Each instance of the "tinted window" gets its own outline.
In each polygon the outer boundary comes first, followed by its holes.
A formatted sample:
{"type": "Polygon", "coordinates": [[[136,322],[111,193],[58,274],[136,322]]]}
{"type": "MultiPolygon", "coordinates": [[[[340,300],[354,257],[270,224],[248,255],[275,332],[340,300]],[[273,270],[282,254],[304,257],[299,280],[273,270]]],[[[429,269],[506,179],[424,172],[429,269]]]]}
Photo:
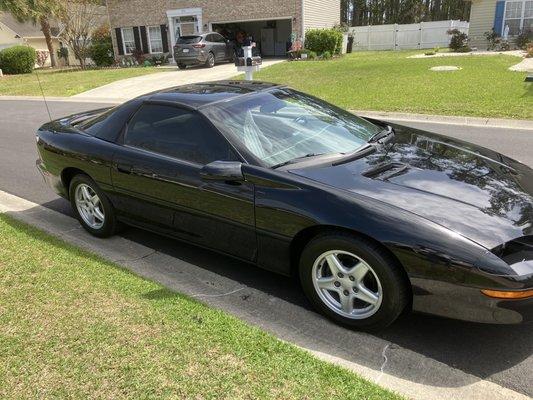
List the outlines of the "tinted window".
{"type": "Polygon", "coordinates": [[[209,42],[216,42],[216,39],[214,35],[212,34],[208,34],[207,36],[206,34],[205,40],[209,42]]]}
{"type": "Polygon", "coordinates": [[[128,129],[125,139],[125,144],[159,153],[180,159],[197,163],[204,164],[217,160],[237,160],[228,144],[201,116],[196,113],[170,106],[152,105],[144,105],[135,115],[128,125],[128,129]]]}
{"type": "Polygon", "coordinates": [[[201,36],[181,36],[177,39],[176,43],[179,44],[190,44],[197,43],[201,40],[201,36]]]}
{"type": "Polygon", "coordinates": [[[104,140],[114,142],[121,132],[126,122],[137,109],[140,105],[141,101],[138,99],[134,99],[122,105],[112,108],[105,112],[97,115],[94,117],[82,122],[77,127],[89,134],[104,140]]]}
{"type": "Polygon", "coordinates": [[[212,34],[212,36],[211,41],[216,42],[225,42],[225,38],[219,34],[212,34]]]}

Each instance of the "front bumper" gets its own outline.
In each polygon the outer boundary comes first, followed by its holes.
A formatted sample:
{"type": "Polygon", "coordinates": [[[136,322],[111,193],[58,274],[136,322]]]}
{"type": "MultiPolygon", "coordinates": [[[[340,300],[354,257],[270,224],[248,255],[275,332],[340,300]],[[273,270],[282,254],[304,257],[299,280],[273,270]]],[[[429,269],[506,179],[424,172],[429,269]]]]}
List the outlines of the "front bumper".
{"type": "MultiPolygon", "coordinates": [[[[454,283],[418,278],[411,278],[413,290],[413,310],[445,317],[475,322],[498,324],[516,324],[533,322],[533,298],[512,300],[491,298],[481,293],[481,289],[473,287],[461,286],[454,283]]],[[[523,280],[528,281],[531,276],[524,276],[523,280]]]]}

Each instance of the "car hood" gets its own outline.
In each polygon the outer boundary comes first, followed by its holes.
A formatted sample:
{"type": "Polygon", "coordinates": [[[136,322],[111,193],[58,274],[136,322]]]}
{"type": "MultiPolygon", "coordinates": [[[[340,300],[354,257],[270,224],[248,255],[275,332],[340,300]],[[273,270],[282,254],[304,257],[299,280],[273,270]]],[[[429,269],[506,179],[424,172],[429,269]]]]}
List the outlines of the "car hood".
{"type": "Polygon", "coordinates": [[[309,167],[290,169],[291,173],[341,189],[387,203],[418,215],[443,226],[489,249],[521,236],[533,234],[533,169],[491,150],[447,137],[402,126],[394,126],[396,134],[387,143],[376,146],[376,151],[360,159],[335,165],[309,167]]]}

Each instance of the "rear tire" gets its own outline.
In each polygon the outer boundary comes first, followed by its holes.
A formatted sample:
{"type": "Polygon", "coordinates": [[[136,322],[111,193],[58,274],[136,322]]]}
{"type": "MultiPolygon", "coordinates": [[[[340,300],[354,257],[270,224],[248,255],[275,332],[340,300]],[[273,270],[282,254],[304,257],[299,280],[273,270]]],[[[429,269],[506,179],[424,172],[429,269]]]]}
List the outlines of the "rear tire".
{"type": "Polygon", "coordinates": [[[213,53],[209,51],[207,59],[205,63],[205,65],[207,68],[211,68],[215,66],[215,57],[213,53]]]}
{"type": "Polygon", "coordinates": [[[299,274],[303,289],[308,298],[318,311],[333,320],[347,326],[369,331],[375,331],[386,327],[396,320],[408,303],[409,289],[400,266],[386,251],[372,241],[342,232],[334,232],[320,235],[311,240],[304,249],[300,257],[299,274]]]}
{"type": "Polygon", "coordinates": [[[177,64],[178,69],[182,70],[186,69],[187,66],[184,64],[177,64]]]}
{"type": "Polygon", "coordinates": [[[78,174],[72,178],[69,188],[69,197],[72,208],[78,220],[84,229],[93,235],[102,238],[112,236],[117,230],[118,225],[114,208],[105,194],[91,178],[86,175],[78,174]]]}

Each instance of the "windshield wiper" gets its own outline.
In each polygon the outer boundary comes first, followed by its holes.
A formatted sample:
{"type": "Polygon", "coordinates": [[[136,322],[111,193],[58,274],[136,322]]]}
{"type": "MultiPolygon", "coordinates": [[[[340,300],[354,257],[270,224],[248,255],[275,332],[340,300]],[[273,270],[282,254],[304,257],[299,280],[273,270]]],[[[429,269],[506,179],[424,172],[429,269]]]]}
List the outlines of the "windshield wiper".
{"type": "Polygon", "coordinates": [[[291,159],[275,165],[270,168],[274,169],[287,165],[296,163],[302,160],[303,159],[322,155],[325,153],[308,153],[308,154],[291,159]]]}
{"type": "Polygon", "coordinates": [[[370,137],[370,138],[367,143],[374,143],[391,135],[394,134],[394,130],[391,126],[387,126],[386,128],[370,137]]]}

